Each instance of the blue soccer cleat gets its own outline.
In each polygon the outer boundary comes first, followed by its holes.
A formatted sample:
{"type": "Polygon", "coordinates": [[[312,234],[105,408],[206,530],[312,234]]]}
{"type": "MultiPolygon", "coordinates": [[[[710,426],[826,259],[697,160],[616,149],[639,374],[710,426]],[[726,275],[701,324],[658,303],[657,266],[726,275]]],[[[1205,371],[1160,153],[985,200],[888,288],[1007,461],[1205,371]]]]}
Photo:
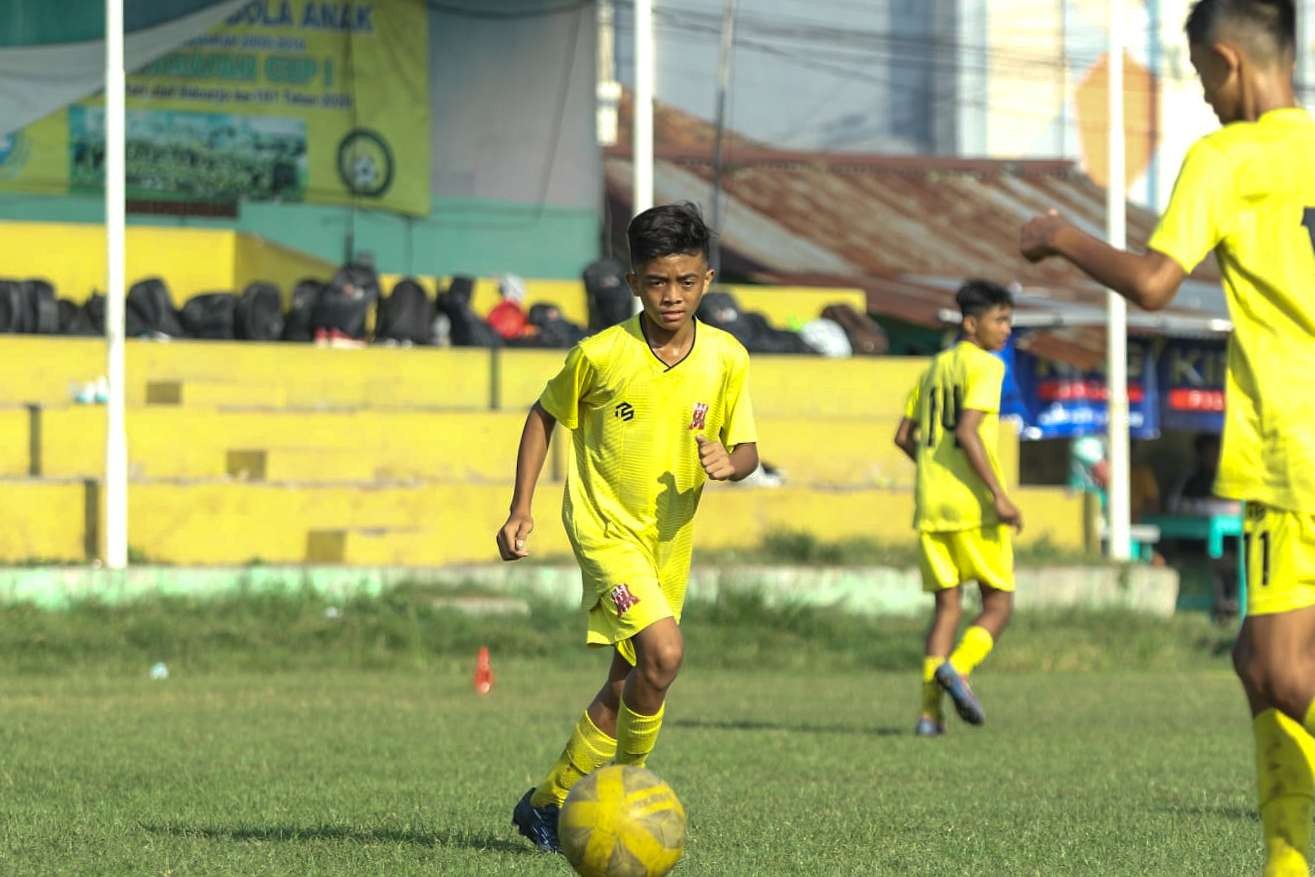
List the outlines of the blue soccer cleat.
{"type": "Polygon", "coordinates": [[[955,670],[951,663],[947,661],[935,670],[935,680],[952,700],[959,716],[966,722],[973,725],[983,725],[986,719],[984,710],[965,679],[955,670]]]}
{"type": "Polygon", "coordinates": [[[918,737],[933,737],[943,735],[945,731],[943,723],[927,715],[923,715],[919,717],[914,729],[914,735],[918,737]]]}
{"type": "Polygon", "coordinates": [[[531,797],[536,789],[532,787],[520,800],[514,808],[512,821],[520,833],[532,842],[540,851],[553,853],[560,852],[557,829],[558,825],[559,807],[553,804],[537,808],[531,804],[531,797]]]}

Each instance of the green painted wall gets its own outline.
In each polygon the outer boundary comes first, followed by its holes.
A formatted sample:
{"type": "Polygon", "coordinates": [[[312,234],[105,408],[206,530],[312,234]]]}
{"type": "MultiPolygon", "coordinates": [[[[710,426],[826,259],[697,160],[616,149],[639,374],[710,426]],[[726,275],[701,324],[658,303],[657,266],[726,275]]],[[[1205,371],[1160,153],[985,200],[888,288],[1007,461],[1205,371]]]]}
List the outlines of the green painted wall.
{"type": "MultiPolygon", "coordinates": [[[[429,217],[418,218],[324,206],[273,204],[244,204],[236,221],[129,214],[129,224],[204,227],[232,227],[334,262],[342,261],[351,241],[355,251],[372,251],[380,272],[428,275],[470,274],[486,276],[509,272],[537,278],[578,278],[583,267],[598,254],[600,219],[598,211],[500,202],[478,199],[437,199],[429,217]]],[[[36,221],[103,222],[103,201],[97,197],[76,196],[58,197],[0,194],[0,219],[36,221]]]]}

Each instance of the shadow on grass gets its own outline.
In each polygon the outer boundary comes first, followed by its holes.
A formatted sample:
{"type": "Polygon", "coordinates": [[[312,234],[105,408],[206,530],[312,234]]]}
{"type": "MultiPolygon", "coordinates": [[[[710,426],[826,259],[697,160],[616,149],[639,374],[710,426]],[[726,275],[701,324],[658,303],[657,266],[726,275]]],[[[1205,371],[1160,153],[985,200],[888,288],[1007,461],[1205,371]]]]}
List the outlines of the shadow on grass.
{"type": "Polygon", "coordinates": [[[461,847],[474,850],[541,855],[538,851],[522,843],[494,837],[450,831],[433,831],[394,829],[362,829],[330,825],[296,826],[277,825],[259,826],[202,826],[171,824],[143,824],[142,828],[150,833],[217,840],[283,842],[303,842],[325,840],[344,840],[367,844],[409,844],[419,846],[461,847]]]}
{"type": "Polygon", "coordinates": [[[709,730],[746,731],[776,731],[796,733],[843,734],[885,737],[911,735],[911,730],[892,727],[877,727],[857,725],[784,723],[743,719],[737,720],[691,719],[677,719],[666,723],[667,726],[709,730]]]}

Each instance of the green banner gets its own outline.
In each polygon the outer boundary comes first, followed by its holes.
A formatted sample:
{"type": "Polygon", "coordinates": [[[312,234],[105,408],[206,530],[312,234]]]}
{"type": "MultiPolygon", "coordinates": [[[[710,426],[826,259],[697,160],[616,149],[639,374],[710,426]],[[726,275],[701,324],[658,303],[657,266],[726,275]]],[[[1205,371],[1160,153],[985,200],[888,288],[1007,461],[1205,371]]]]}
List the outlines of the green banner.
{"type": "MultiPolygon", "coordinates": [[[[216,29],[187,43],[128,77],[126,147],[128,200],[216,207],[251,201],[350,203],[417,215],[429,214],[428,16],[423,0],[374,0],[347,3],[304,0],[252,0],[216,29]]],[[[102,192],[104,177],[104,102],[99,96],[66,108],[0,140],[0,189],[51,194],[102,192]]]]}

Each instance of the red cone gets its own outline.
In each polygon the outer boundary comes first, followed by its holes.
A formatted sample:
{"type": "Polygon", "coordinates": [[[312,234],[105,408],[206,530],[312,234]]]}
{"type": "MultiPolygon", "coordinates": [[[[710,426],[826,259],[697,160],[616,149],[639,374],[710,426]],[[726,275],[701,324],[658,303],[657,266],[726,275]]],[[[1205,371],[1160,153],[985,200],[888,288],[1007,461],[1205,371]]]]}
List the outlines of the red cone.
{"type": "Polygon", "coordinates": [[[491,691],[493,680],[489,650],[487,646],[481,646],[478,652],[473,682],[476,693],[483,695],[491,691]]]}

